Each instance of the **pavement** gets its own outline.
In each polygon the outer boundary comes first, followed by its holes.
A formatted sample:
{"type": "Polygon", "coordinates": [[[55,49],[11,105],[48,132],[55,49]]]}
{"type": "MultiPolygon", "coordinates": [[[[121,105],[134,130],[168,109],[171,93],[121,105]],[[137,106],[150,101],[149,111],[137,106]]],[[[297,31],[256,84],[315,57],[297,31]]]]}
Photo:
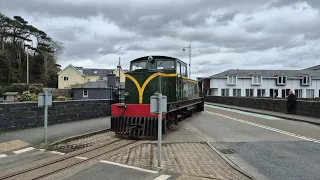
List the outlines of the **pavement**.
{"type": "Polygon", "coordinates": [[[205,104],[207,104],[226,108],[239,110],[247,112],[251,112],[261,114],[268,115],[281,118],[290,120],[306,122],[314,124],[320,125],[320,119],[318,118],[311,117],[298,115],[292,114],[281,113],[281,112],[270,111],[258,109],[243,107],[235,106],[222,104],[205,102],[205,104]]]}
{"type": "MultiPolygon", "coordinates": [[[[7,155],[16,154],[13,152],[20,149],[33,148],[39,148],[40,144],[44,142],[44,131],[43,127],[34,128],[17,131],[7,132],[0,133],[0,158],[4,156],[9,156],[7,155]]],[[[48,144],[68,137],[73,136],[79,135],[91,132],[105,129],[110,128],[110,117],[105,117],[103,118],[99,118],[66,123],[61,124],[49,125],[48,128],[48,144]]]]}

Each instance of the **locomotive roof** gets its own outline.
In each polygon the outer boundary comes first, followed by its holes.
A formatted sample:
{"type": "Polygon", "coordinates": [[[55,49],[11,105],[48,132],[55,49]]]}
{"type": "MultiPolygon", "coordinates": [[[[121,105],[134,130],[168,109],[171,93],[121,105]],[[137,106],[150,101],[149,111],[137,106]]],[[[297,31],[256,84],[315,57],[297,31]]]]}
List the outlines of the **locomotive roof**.
{"type": "MultiPolygon", "coordinates": [[[[182,62],[186,64],[186,63],[182,61],[179,59],[173,57],[167,56],[156,55],[152,55],[153,58],[158,59],[166,59],[170,60],[168,59],[173,60],[177,60],[182,62]]],[[[137,58],[131,61],[132,62],[144,60],[147,60],[150,55],[149,56],[145,56],[137,58]]]]}

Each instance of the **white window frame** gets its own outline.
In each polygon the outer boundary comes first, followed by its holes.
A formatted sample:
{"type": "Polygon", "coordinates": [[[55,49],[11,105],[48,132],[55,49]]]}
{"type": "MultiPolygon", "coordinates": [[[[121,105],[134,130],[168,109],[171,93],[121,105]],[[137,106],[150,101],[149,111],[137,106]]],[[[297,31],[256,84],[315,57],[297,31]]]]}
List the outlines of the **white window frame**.
{"type": "Polygon", "coordinates": [[[315,90],[314,89],[306,89],[306,98],[314,98],[315,97],[315,90]],[[313,95],[313,97],[311,96],[310,95],[312,95],[310,93],[308,94],[308,92],[312,92],[313,95]],[[308,96],[309,95],[309,96],[308,96]]]}
{"type": "Polygon", "coordinates": [[[262,76],[252,76],[252,85],[261,85],[262,83],[262,76]],[[255,80],[256,78],[258,82],[255,82],[255,80]],[[260,79],[260,83],[259,81],[260,79]]]}
{"type": "Polygon", "coordinates": [[[230,94],[229,90],[230,92],[229,88],[222,88],[221,91],[221,96],[224,97],[229,97],[229,92],[230,94]],[[223,93],[223,89],[225,93],[224,95],[223,93]]]}
{"type": "Polygon", "coordinates": [[[294,94],[295,94],[297,98],[302,98],[303,96],[303,89],[295,89],[294,94]]]}
{"type": "Polygon", "coordinates": [[[254,89],[250,88],[249,89],[245,89],[245,97],[254,97],[254,89]],[[247,90],[249,90],[249,96],[247,96],[247,90]],[[252,94],[251,96],[250,90],[252,90],[252,94]]]}
{"type": "Polygon", "coordinates": [[[232,75],[228,75],[227,78],[227,84],[230,85],[236,85],[238,78],[237,76],[232,75]],[[235,76],[235,82],[233,81],[234,79],[235,76]],[[231,77],[231,81],[230,83],[230,79],[231,77]]]}
{"type": "Polygon", "coordinates": [[[238,89],[236,88],[232,90],[232,93],[233,97],[241,97],[241,93],[241,89],[238,89]],[[239,90],[240,92],[238,92],[239,90]],[[234,92],[235,92],[235,93],[234,94],[234,92]]]}
{"type": "Polygon", "coordinates": [[[83,90],[83,97],[88,97],[88,90],[83,90]],[[87,92],[86,94],[85,96],[85,92],[87,92]]]}
{"type": "Polygon", "coordinates": [[[261,89],[257,89],[257,97],[266,97],[266,89],[261,89]],[[259,90],[261,91],[261,96],[259,96],[259,90]],[[263,93],[264,90],[264,95],[263,93]]]}
{"type": "Polygon", "coordinates": [[[311,85],[312,83],[312,77],[310,76],[304,76],[301,81],[301,85],[307,86],[305,85],[311,85]],[[304,80],[306,80],[306,83],[304,83],[304,80]]]}
{"type": "Polygon", "coordinates": [[[283,76],[279,76],[277,78],[277,85],[286,85],[287,83],[287,77],[283,76]],[[279,78],[281,77],[281,81],[279,81],[279,78]],[[285,78],[285,83],[283,82],[284,80],[285,78]]]}

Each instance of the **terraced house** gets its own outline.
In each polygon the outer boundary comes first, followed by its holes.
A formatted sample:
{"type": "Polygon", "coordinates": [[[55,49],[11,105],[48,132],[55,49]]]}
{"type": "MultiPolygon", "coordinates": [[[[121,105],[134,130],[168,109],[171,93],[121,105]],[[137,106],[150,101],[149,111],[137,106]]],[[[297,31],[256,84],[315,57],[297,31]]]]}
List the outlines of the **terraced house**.
{"type": "Polygon", "coordinates": [[[108,74],[115,74],[116,78],[120,76],[120,82],[123,83],[125,82],[125,77],[124,73],[128,71],[123,69],[122,69],[120,65],[118,65],[116,69],[95,69],[79,67],[76,67],[70,64],[58,73],[58,89],[71,89],[72,86],[78,84],[83,84],[87,82],[91,82],[102,81],[107,79],[108,74]]]}
{"type": "Polygon", "coordinates": [[[207,77],[210,81],[210,92],[206,93],[214,96],[231,96],[254,97],[263,97],[286,98],[290,90],[291,90],[296,94],[298,98],[315,98],[320,96],[320,65],[300,70],[252,70],[236,69],[232,69],[207,77]]]}

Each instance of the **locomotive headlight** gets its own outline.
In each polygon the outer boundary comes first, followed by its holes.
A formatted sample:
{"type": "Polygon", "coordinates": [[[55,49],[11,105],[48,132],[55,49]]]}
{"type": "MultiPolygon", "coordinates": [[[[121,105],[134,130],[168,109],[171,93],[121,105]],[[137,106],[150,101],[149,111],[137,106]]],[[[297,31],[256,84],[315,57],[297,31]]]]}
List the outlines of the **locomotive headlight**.
{"type": "Polygon", "coordinates": [[[124,98],[125,100],[129,98],[130,94],[127,92],[124,93],[124,98]]]}

